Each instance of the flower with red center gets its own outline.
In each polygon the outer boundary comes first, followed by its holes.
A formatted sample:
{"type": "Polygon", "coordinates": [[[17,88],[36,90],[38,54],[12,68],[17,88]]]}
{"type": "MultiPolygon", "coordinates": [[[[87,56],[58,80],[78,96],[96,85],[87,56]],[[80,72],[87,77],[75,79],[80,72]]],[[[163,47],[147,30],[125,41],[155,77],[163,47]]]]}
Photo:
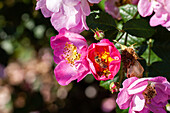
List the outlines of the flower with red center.
{"type": "Polygon", "coordinates": [[[103,39],[98,43],[94,43],[89,46],[88,50],[88,54],[87,58],[89,62],[90,69],[96,80],[104,80],[113,79],[115,75],[116,75],[120,68],[121,58],[121,56],[119,52],[113,44],[107,39],[103,39]]]}
{"type": "Polygon", "coordinates": [[[116,101],[120,109],[127,109],[129,106],[129,113],[150,113],[150,111],[154,112],[155,113],[166,113],[165,109],[164,109],[167,103],[168,99],[170,99],[170,83],[164,77],[146,78],[142,78],[133,77],[126,79],[123,83],[123,88],[121,88],[116,101]]]}
{"type": "Polygon", "coordinates": [[[60,85],[67,85],[72,81],[77,79],[78,82],[84,78],[90,71],[88,62],[86,58],[87,54],[87,48],[88,46],[86,41],[84,37],[78,34],[63,30],[64,31],[59,32],[59,33],[57,36],[51,37],[51,46],[54,51],[54,62],[58,64],[55,69],[54,71],[56,78],[56,79],[60,85]]]}

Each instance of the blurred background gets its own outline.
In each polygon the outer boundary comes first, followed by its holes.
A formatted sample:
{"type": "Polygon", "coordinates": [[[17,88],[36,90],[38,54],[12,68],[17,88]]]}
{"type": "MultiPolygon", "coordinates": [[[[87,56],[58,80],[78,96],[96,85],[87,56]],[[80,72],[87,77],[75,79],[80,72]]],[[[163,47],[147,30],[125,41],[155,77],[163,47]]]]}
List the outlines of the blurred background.
{"type": "MultiPolygon", "coordinates": [[[[55,65],[53,61],[53,55],[52,50],[50,47],[50,37],[57,35],[57,31],[55,31],[50,22],[50,18],[44,18],[40,11],[35,11],[36,0],[0,0],[0,113],[111,113],[115,113],[114,109],[116,106],[115,99],[116,97],[108,91],[103,88],[99,86],[99,82],[95,80],[93,76],[89,75],[79,83],[75,81],[71,83],[67,86],[60,86],[55,79],[53,72],[55,65]]],[[[89,38],[93,35],[85,32],[84,35],[89,38]]],[[[91,44],[90,40],[87,41],[91,44]]]]}

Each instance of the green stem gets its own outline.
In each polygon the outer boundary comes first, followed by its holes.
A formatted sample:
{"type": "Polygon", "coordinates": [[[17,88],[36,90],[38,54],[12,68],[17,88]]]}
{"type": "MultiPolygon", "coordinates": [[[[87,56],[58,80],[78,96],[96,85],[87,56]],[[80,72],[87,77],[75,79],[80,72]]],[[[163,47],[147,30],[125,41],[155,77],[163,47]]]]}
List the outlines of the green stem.
{"type": "Polygon", "coordinates": [[[138,13],[138,10],[133,17],[132,19],[135,19],[137,17],[138,13]]]}
{"type": "MultiPolygon", "coordinates": [[[[125,74],[124,69],[123,71],[123,66],[121,66],[120,74],[119,79],[119,84],[121,84],[124,78],[125,74]]],[[[128,33],[126,33],[124,44],[126,47],[128,38],[128,33]]]]}
{"type": "Polygon", "coordinates": [[[149,42],[149,48],[148,61],[148,66],[150,66],[150,62],[151,52],[152,40],[150,37],[149,42]]]}
{"type": "Polygon", "coordinates": [[[119,38],[118,38],[114,44],[116,44],[118,41],[119,43],[119,41],[123,36],[125,33],[124,31],[119,38]]]}
{"type": "Polygon", "coordinates": [[[126,33],[124,44],[126,47],[128,38],[128,33],[126,33]]]}

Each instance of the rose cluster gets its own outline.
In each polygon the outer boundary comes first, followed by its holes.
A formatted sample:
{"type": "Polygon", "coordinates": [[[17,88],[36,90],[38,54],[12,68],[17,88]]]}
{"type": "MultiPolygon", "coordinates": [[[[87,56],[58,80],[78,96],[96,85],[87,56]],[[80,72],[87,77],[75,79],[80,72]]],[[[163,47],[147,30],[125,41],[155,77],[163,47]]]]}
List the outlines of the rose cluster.
{"type": "MultiPolygon", "coordinates": [[[[98,37],[96,39],[101,41],[97,43],[92,43],[89,47],[86,40],[86,39],[78,33],[89,29],[86,23],[86,18],[90,13],[90,6],[101,1],[102,0],[37,0],[36,10],[41,9],[42,14],[46,17],[51,17],[51,22],[53,26],[59,33],[59,34],[50,38],[51,46],[54,51],[54,61],[57,65],[54,70],[54,72],[56,79],[60,85],[67,85],[74,80],[81,81],[85,76],[92,73],[95,79],[101,81],[112,80],[118,72],[121,65],[121,60],[123,63],[123,68],[126,73],[127,77],[122,84],[124,87],[119,89],[119,93],[116,101],[120,109],[127,109],[129,106],[129,113],[148,113],[151,111],[155,113],[162,113],[166,112],[165,106],[170,98],[170,83],[164,77],[146,78],[142,78],[144,69],[137,60],[138,58],[133,47],[126,47],[122,45],[122,54],[118,51],[114,44],[107,39],[103,39],[99,36],[104,36],[101,31],[94,34],[98,37]]],[[[114,18],[121,19],[118,7],[125,4],[138,4],[138,10],[141,16],[145,17],[150,15],[155,12],[150,21],[150,25],[153,26],[161,25],[164,27],[169,28],[170,24],[170,5],[169,0],[122,0],[121,2],[118,0],[106,0],[105,4],[105,8],[106,12],[110,14],[114,18]]],[[[117,87],[119,83],[113,83],[111,87],[112,92],[118,91],[117,87]]]]}

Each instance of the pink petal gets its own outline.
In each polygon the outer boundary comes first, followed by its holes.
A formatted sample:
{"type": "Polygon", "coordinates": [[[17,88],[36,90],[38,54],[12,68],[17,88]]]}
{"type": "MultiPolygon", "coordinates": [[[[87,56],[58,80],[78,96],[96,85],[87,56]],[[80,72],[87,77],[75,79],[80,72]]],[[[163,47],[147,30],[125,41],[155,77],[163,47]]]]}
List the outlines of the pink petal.
{"type": "Polygon", "coordinates": [[[123,88],[125,88],[129,87],[132,83],[138,79],[137,77],[130,77],[132,78],[125,79],[122,84],[123,86],[123,88]]]}
{"type": "Polygon", "coordinates": [[[131,104],[131,109],[134,111],[140,111],[144,108],[145,104],[145,99],[143,95],[144,94],[138,94],[133,96],[130,106],[131,104]]]}
{"type": "Polygon", "coordinates": [[[89,69],[89,64],[87,60],[88,59],[83,59],[82,61],[83,63],[78,67],[78,71],[79,79],[78,77],[77,82],[81,81],[86,75],[91,73],[89,69]]]}
{"type": "Polygon", "coordinates": [[[59,84],[65,86],[63,85],[67,85],[72,81],[78,78],[78,74],[76,68],[72,66],[68,63],[65,62],[67,61],[61,61],[56,67],[54,71],[56,77],[56,81],[57,80],[59,84]]]}
{"type": "Polygon", "coordinates": [[[154,113],[167,113],[164,109],[164,107],[161,107],[155,106],[152,104],[147,104],[147,106],[151,112],[152,111],[154,113]]]}
{"type": "Polygon", "coordinates": [[[114,4],[119,1],[117,0],[107,0],[105,3],[105,11],[109,14],[114,18],[118,19],[122,19],[121,18],[119,11],[119,8],[114,4]]]}
{"type": "Polygon", "coordinates": [[[60,7],[62,3],[62,0],[47,0],[46,3],[47,9],[51,10],[49,11],[56,13],[54,12],[59,12],[60,7]]]}
{"type": "Polygon", "coordinates": [[[64,14],[68,16],[68,17],[71,16],[75,16],[78,12],[79,11],[75,8],[77,7],[69,6],[68,6],[64,4],[63,5],[64,14]]]}
{"type": "Polygon", "coordinates": [[[98,3],[102,0],[87,0],[91,3],[98,3]]]}
{"type": "Polygon", "coordinates": [[[87,42],[84,37],[76,33],[68,32],[70,31],[65,31],[65,37],[67,37],[71,43],[72,42],[77,48],[81,48],[80,49],[85,46],[87,47],[87,45],[88,47],[87,42]]]}
{"type": "Polygon", "coordinates": [[[167,19],[167,15],[165,14],[166,15],[163,14],[160,18],[155,15],[152,16],[150,20],[150,24],[151,26],[155,26],[163,24],[167,21],[164,21],[167,19]]]}
{"type": "Polygon", "coordinates": [[[139,0],[138,7],[139,14],[144,17],[151,15],[153,11],[153,8],[151,6],[151,2],[148,0],[139,0]]]}
{"type": "Polygon", "coordinates": [[[81,0],[81,2],[80,6],[82,10],[83,15],[88,16],[90,13],[90,7],[87,1],[88,0],[81,0]]]}
{"type": "Polygon", "coordinates": [[[142,78],[140,79],[139,79],[133,82],[128,88],[128,92],[130,95],[139,93],[143,92],[146,88],[148,84],[147,78],[142,78]]]}
{"type": "Polygon", "coordinates": [[[74,6],[78,4],[81,0],[63,0],[64,4],[66,4],[68,6],[74,6]]]}
{"type": "Polygon", "coordinates": [[[37,10],[41,9],[41,11],[44,16],[45,18],[46,16],[46,18],[51,16],[52,14],[52,12],[47,9],[46,4],[46,0],[39,0],[36,5],[36,8],[35,9],[37,10]]]}
{"type": "Polygon", "coordinates": [[[58,31],[60,31],[60,29],[65,28],[66,28],[66,22],[67,24],[68,17],[62,14],[64,13],[60,12],[58,13],[53,13],[51,17],[51,22],[54,28],[58,31]]]}
{"type": "Polygon", "coordinates": [[[130,105],[131,99],[132,97],[128,94],[127,90],[121,90],[123,91],[119,92],[118,97],[116,100],[116,103],[119,105],[120,109],[127,109],[130,105]]]}

